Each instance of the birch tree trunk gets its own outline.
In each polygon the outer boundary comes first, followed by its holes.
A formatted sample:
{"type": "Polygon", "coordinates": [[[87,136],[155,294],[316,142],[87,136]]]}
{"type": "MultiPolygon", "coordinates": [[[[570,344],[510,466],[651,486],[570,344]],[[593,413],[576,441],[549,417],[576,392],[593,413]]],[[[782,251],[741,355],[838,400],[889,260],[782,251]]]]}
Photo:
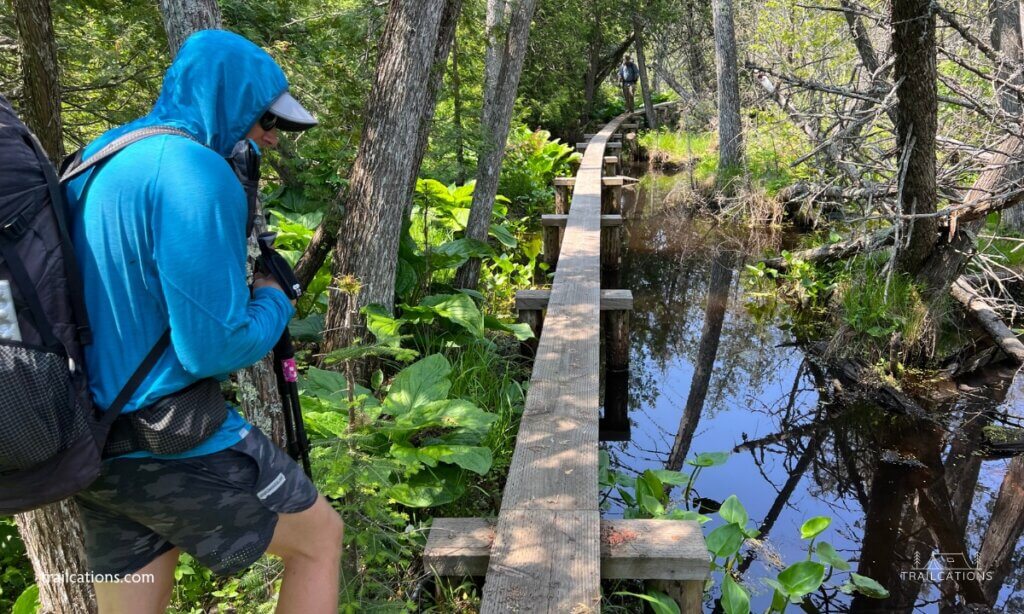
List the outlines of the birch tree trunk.
{"type": "Polygon", "coordinates": [[[743,153],[736,43],[734,29],[732,0],[713,0],[713,18],[718,94],[719,164],[720,177],[726,175],[727,169],[738,167],[742,161],[743,153]]]}
{"type": "Polygon", "coordinates": [[[344,223],[340,224],[333,251],[332,274],[334,279],[352,275],[362,286],[357,298],[331,287],[323,346],[326,352],[348,345],[364,331],[362,321],[345,327],[345,316],[352,305],[357,309],[370,304],[380,304],[389,311],[393,310],[395,274],[401,227],[415,172],[410,172],[411,161],[416,158],[424,110],[430,102],[431,73],[447,0],[391,0],[373,87],[368,99],[362,136],[346,194],[338,196],[345,209],[344,223]]]}
{"type": "MultiPolygon", "coordinates": [[[[930,0],[891,0],[893,32],[892,44],[895,57],[894,78],[899,85],[896,113],[897,142],[901,167],[905,169],[901,207],[904,214],[925,214],[935,212],[937,203],[936,169],[937,95],[937,78],[935,32],[935,19],[930,0]]],[[[914,274],[919,271],[936,244],[938,223],[937,218],[917,218],[912,220],[902,220],[899,225],[900,239],[897,244],[897,264],[901,270],[914,274]]]]}
{"type": "Polygon", "coordinates": [[[207,29],[221,29],[222,20],[220,8],[216,0],[159,0],[159,5],[168,41],[169,50],[171,57],[175,57],[181,45],[188,36],[197,31],[207,29]]]}
{"type": "MultiPolygon", "coordinates": [[[[487,241],[513,109],[528,42],[530,25],[536,6],[536,0],[488,0],[486,21],[487,47],[485,62],[484,101],[481,120],[482,142],[478,158],[475,189],[465,236],[483,242],[487,241]]],[[[455,281],[456,287],[475,289],[479,282],[480,264],[479,259],[471,259],[458,269],[455,281]]]]}
{"type": "Polygon", "coordinates": [[[23,119],[36,135],[53,163],[58,166],[64,156],[60,107],[61,101],[57,55],[49,0],[13,0],[14,15],[20,42],[24,90],[23,119]]]}
{"type": "MultiPolygon", "coordinates": [[[[50,579],[64,573],[82,574],[88,570],[79,511],[73,500],[66,500],[29,512],[17,515],[15,519],[38,585],[41,611],[58,614],[94,613],[98,610],[92,585],[84,582],[62,582],[50,579]]],[[[64,154],[61,119],[61,95],[52,17],[48,0],[14,0],[13,7],[20,41],[24,87],[23,117],[26,123],[38,137],[51,161],[59,165],[64,154]]]]}
{"type": "Polygon", "coordinates": [[[633,23],[635,38],[635,44],[640,81],[642,92],[646,122],[649,129],[657,129],[656,115],[653,108],[650,82],[647,67],[644,48],[643,25],[638,10],[634,10],[633,15],[633,23]]]}

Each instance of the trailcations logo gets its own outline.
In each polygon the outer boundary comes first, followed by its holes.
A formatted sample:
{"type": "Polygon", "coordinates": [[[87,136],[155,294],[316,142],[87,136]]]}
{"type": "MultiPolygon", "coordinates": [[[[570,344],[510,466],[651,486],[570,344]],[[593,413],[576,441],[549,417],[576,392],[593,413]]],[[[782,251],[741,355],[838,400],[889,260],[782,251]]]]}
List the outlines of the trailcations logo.
{"type": "Polygon", "coordinates": [[[922,564],[922,557],[920,552],[915,552],[912,569],[900,571],[900,578],[904,580],[941,582],[946,580],[961,581],[990,581],[993,577],[993,570],[978,570],[969,564],[966,556],[961,553],[933,553],[929,559],[922,564]]]}

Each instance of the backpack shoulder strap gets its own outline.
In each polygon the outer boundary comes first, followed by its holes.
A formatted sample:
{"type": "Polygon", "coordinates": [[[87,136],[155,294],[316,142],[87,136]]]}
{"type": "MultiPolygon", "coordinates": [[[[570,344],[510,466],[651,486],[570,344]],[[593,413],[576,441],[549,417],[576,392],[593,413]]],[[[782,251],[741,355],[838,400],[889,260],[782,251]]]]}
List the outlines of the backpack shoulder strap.
{"type": "Polygon", "coordinates": [[[196,141],[195,137],[181,129],[165,126],[152,126],[131,131],[115,139],[84,161],[80,151],[74,155],[70,162],[62,164],[62,174],[60,178],[60,183],[65,183],[89,169],[94,167],[111,157],[126,147],[134,143],[153,136],[162,135],[178,135],[196,141]]]}

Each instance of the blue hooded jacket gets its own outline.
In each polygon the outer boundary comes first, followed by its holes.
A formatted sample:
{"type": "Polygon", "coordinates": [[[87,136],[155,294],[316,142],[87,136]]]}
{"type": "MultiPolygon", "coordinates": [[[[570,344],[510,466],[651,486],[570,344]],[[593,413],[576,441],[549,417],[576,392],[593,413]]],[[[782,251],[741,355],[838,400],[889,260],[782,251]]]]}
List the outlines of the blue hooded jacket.
{"type": "MultiPolygon", "coordinates": [[[[205,377],[225,378],[229,373],[252,364],[270,352],[295,310],[282,291],[263,287],[250,294],[246,278],[247,239],[245,235],[247,207],[243,189],[225,158],[288,85],[283,71],[266,52],[244,38],[226,31],[198,31],[186,40],[165,75],[159,99],[148,115],[103,134],[85,149],[85,159],[121,134],[146,126],[172,126],[188,132],[195,140],[173,135],[153,136],[129,146],[106,162],[71,181],[65,189],[73,219],[72,240],[82,269],[86,304],[95,338],[85,353],[92,395],[100,408],[107,408],[140,362],[169,325],[172,343],[123,411],[132,412],[205,377]]],[[[250,426],[233,407],[219,431],[193,449],[177,455],[129,454],[134,457],[185,458],[213,453],[233,445],[248,433],[250,426]]]]}

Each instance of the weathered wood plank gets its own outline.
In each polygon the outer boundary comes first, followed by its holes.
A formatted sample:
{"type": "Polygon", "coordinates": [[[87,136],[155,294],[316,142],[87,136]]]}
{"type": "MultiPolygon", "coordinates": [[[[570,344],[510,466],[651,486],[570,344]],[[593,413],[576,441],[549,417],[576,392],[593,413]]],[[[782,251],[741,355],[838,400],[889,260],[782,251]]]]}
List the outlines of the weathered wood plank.
{"type": "MultiPolygon", "coordinates": [[[[622,143],[617,141],[609,141],[605,143],[605,149],[618,149],[622,147],[622,143]]],[[[589,142],[581,142],[576,144],[576,149],[579,151],[585,151],[590,144],[589,142]]]]}
{"type": "MultiPolygon", "coordinates": [[[[618,175],[614,176],[606,176],[602,178],[602,186],[620,186],[630,184],[639,183],[639,179],[623,175],[618,175]]],[[[571,186],[575,185],[576,177],[555,177],[552,184],[557,187],[566,186],[571,186]]],[[[618,161],[618,157],[610,156],[607,158],[618,161]]]]}
{"type": "Polygon", "coordinates": [[[504,510],[499,518],[487,571],[481,614],[544,612],[566,614],[581,614],[598,612],[600,607],[599,511],[595,510],[504,510]]]}
{"type": "MultiPolygon", "coordinates": [[[[632,311],[634,303],[631,290],[625,289],[602,289],[600,293],[600,311],[632,311]]],[[[515,298],[515,307],[517,311],[537,311],[547,309],[551,291],[546,289],[531,289],[517,291],[515,298]]]]}
{"type": "MultiPolygon", "coordinates": [[[[688,521],[633,519],[601,519],[600,524],[600,574],[603,579],[672,580],[705,580],[709,571],[709,556],[699,523],[688,521]]],[[[492,518],[439,518],[434,520],[423,555],[425,568],[440,576],[482,576],[486,571],[494,539],[497,520],[492,518]]]]}
{"type": "MultiPolygon", "coordinates": [[[[568,214],[543,214],[541,220],[541,226],[555,226],[563,228],[567,225],[568,214]]],[[[624,222],[623,216],[620,214],[601,215],[601,227],[604,228],[608,227],[621,226],[624,222]]]]}

